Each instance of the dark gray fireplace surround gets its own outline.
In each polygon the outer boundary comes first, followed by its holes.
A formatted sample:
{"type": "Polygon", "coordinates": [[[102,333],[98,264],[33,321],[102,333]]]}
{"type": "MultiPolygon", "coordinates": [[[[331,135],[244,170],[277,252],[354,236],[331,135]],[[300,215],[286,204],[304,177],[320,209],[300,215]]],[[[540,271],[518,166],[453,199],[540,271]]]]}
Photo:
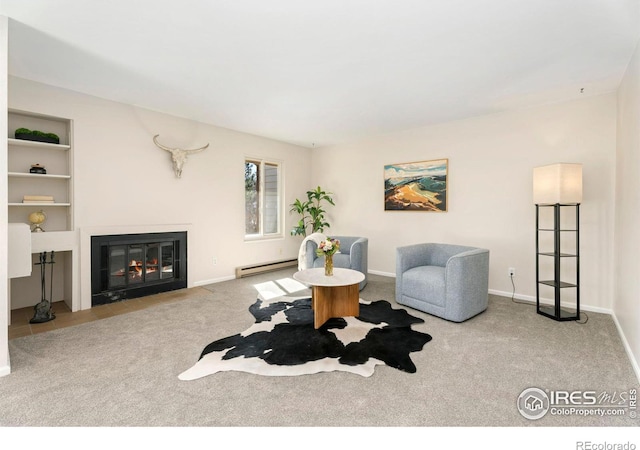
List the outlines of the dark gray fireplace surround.
{"type": "Polygon", "coordinates": [[[164,233],[148,233],[91,236],[91,280],[92,306],[96,306],[168,291],[187,288],[187,232],[168,232],[164,233]]]}

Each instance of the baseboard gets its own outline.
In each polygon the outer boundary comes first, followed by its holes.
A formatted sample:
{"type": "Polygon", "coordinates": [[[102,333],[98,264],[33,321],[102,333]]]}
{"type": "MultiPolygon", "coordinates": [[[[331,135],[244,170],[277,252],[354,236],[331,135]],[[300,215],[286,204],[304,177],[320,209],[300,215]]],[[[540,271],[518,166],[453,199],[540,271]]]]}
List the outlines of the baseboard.
{"type": "Polygon", "coordinates": [[[531,296],[524,295],[511,292],[502,291],[491,289],[488,290],[489,294],[505,297],[512,298],[529,302],[531,302],[535,303],[536,299],[535,297],[531,296]]]}
{"type": "Polygon", "coordinates": [[[236,269],[236,278],[243,278],[249,276],[270,272],[284,268],[291,267],[298,267],[298,258],[294,259],[287,259],[260,263],[238,267],[236,269]]]}
{"type": "MultiPolygon", "coordinates": [[[[535,296],[531,296],[519,294],[514,294],[511,292],[501,291],[489,289],[489,294],[495,295],[503,297],[512,298],[530,303],[535,306],[537,300],[535,296]]],[[[581,311],[587,311],[611,315],[614,312],[610,309],[582,304],[580,306],[581,311]]],[[[563,308],[576,309],[576,304],[572,303],[562,302],[561,305],[563,308]]],[[[539,303],[546,305],[554,305],[554,299],[546,299],[542,298],[539,303]]]]}
{"type": "Polygon", "coordinates": [[[227,276],[213,279],[197,281],[193,283],[193,286],[196,287],[208,285],[217,283],[236,279],[237,278],[233,275],[229,276],[227,276]]]}
{"type": "Polygon", "coordinates": [[[622,328],[614,312],[612,310],[611,314],[618,331],[624,347],[632,366],[639,383],[640,383],[640,366],[633,353],[622,328]]]}
{"type": "Polygon", "coordinates": [[[0,366],[0,377],[3,377],[8,375],[11,373],[10,360],[10,356],[8,353],[7,358],[6,365],[4,366],[0,366]]]}
{"type": "Polygon", "coordinates": [[[368,273],[371,274],[383,276],[387,277],[391,277],[395,278],[396,277],[395,273],[382,272],[382,271],[369,270],[368,273]]]}

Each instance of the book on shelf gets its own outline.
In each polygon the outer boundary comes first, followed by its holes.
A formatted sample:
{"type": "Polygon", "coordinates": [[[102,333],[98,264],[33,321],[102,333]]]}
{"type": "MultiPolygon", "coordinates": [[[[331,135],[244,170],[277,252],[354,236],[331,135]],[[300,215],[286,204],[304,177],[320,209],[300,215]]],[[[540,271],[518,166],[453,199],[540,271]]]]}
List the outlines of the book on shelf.
{"type": "Polygon", "coordinates": [[[54,198],[53,196],[45,195],[24,195],[23,197],[23,201],[29,201],[36,202],[49,201],[53,202],[54,198]]]}
{"type": "Polygon", "coordinates": [[[55,203],[54,200],[23,200],[22,203],[25,204],[31,204],[29,203],[38,204],[42,204],[46,203],[47,204],[51,204],[55,203]]]}

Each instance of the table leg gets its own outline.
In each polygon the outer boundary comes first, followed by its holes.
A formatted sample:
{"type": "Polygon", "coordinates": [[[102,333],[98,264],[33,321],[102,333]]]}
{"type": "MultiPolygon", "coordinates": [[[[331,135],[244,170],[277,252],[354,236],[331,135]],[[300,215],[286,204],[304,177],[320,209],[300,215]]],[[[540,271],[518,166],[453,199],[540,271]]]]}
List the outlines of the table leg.
{"type": "Polygon", "coordinates": [[[312,308],[314,311],[314,328],[318,330],[329,318],[351,316],[357,317],[359,314],[359,284],[353,285],[328,287],[324,286],[313,286],[312,291],[312,308]]]}

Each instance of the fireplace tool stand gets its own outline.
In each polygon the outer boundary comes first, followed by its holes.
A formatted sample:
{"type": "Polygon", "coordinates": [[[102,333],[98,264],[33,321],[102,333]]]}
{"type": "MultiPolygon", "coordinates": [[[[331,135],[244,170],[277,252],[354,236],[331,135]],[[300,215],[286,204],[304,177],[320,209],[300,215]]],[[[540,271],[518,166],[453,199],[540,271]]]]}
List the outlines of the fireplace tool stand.
{"type": "Polygon", "coordinates": [[[40,265],[41,275],[41,301],[34,306],[35,312],[34,316],[30,321],[30,323],[43,323],[55,319],[55,316],[52,311],[51,305],[51,301],[46,299],[46,264],[50,265],[50,293],[49,297],[52,301],[53,281],[53,264],[55,264],[54,257],[54,251],[51,251],[50,260],[47,262],[47,253],[45,252],[40,253],[40,262],[34,265],[40,265]]]}

